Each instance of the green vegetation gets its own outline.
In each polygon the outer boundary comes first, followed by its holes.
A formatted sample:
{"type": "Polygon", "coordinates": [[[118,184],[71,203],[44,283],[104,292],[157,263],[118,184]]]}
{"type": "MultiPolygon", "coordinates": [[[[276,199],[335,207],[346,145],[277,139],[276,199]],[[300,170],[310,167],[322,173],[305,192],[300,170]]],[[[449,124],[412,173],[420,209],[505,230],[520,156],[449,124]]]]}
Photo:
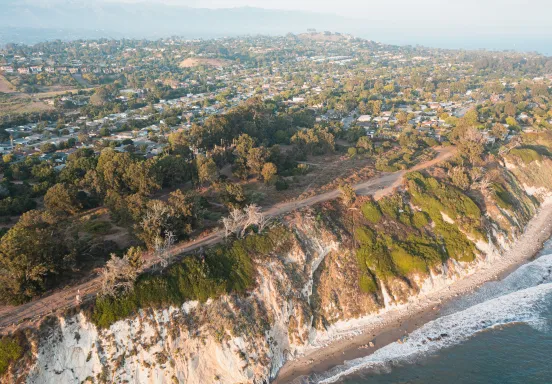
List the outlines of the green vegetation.
{"type": "Polygon", "coordinates": [[[456,187],[445,184],[433,178],[426,177],[419,173],[413,173],[408,176],[408,191],[402,195],[398,193],[382,199],[378,202],[372,201],[365,202],[361,207],[362,214],[366,220],[365,224],[355,229],[355,239],[358,245],[357,258],[360,268],[359,284],[364,293],[376,292],[377,287],[375,278],[383,280],[396,276],[408,276],[414,273],[427,273],[429,268],[451,258],[461,261],[472,261],[476,253],[475,245],[460,229],[475,237],[481,235],[481,213],[476,204],[456,187]],[[444,220],[443,213],[457,222],[452,224],[444,220]],[[410,203],[422,209],[422,211],[412,211],[410,203]],[[433,228],[428,227],[431,222],[433,228]]]}
{"type": "Polygon", "coordinates": [[[382,216],[382,214],[380,210],[378,205],[374,201],[371,201],[364,203],[361,208],[363,214],[366,219],[375,224],[379,222],[382,216]]]}
{"type": "Polygon", "coordinates": [[[7,336],[0,339],[0,375],[3,375],[7,370],[10,364],[20,359],[23,355],[23,349],[16,337],[7,336]]]}
{"type": "Polygon", "coordinates": [[[377,291],[377,284],[372,274],[367,270],[363,270],[361,273],[359,283],[361,291],[367,293],[373,293],[377,291]]]}
{"type": "Polygon", "coordinates": [[[495,200],[498,206],[503,209],[508,210],[512,210],[515,204],[515,200],[509,191],[508,191],[501,185],[495,182],[492,186],[494,193],[495,200]]]}
{"type": "Polygon", "coordinates": [[[443,221],[442,212],[455,221],[461,229],[478,238],[482,236],[481,225],[481,211],[472,199],[466,195],[459,189],[451,185],[440,182],[434,178],[424,176],[418,172],[414,172],[407,175],[409,193],[412,199],[412,203],[420,208],[429,215],[432,220],[437,224],[443,221]]]}
{"type": "MultiPolygon", "coordinates": [[[[17,103],[48,98],[48,111],[0,113],[0,138],[5,145],[12,139],[16,149],[0,161],[0,220],[5,227],[0,247],[0,302],[24,302],[85,272],[92,255],[102,255],[94,267],[104,265],[108,241],[123,248],[134,244],[154,249],[167,240],[180,241],[197,235],[206,226],[210,228],[230,211],[264,198],[271,203],[303,193],[317,193],[335,181],[336,162],[343,162],[347,183],[379,170],[391,172],[406,169],[435,153],[430,146],[455,144],[459,155],[431,178],[415,172],[408,177],[408,192],[361,204],[361,226],[355,228],[363,291],[377,291],[377,279],[425,272],[433,265],[450,257],[465,261],[472,260],[476,251],[472,241],[482,239],[482,213],[470,196],[480,201],[490,196],[510,216],[523,219],[531,216],[533,201],[518,188],[529,180],[549,188],[551,171],[537,167],[536,161],[550,155],[552,102],[547,74],[552,60],[531,54],[475,52],[459,52],[383,45],[337,34],[308,34],[301,36],[246,37],[208,40],[181,40],[159,41],[128,40],[97,44],[90,42],[54,42],[28,46],[19,44],[2,47],[1,65],[15,66],[13,71],[4,71],[2,82],[6,91],[44,92],[43,87],[64,85],[97,86],[68,93],[22,97],[17,103]],[[503,177],[487,179],[504,147],[520,138],[511,136],[522,130],[523,145],[506,154],[527,165],[511,171],[519,183],[503,177]],[[36,56],[52,68],[26,68],[36,56]],[[93,207],[101,211],[101,220],[85,212],[93,207]],[[347,61],[318,59],[336,56],[351,57],[347,61]],[[182,64],[183,60],[205,64],[195,68],[182,64]],[[71,62],[74,76],[61,69],[71,62]],[[40,148],[41,154],[30,154],[32,146],[40,148]],[[325,155],[311,163],[309,156],[325,155]],[[309,163],[316,175],[309,177],[309,163]],[[249,179],[265,181],[261,186],[249,179]]],[[[250,248],[246,238],[229,247],[208,251],[204,259],[189,258],[159,275],[142,276],[131,295],[97,302],[98,322],[108,324],[121,313],[133,313],[137,308],[214,297],[224,292],[241,292],[251,284],[251,258],[262,242],[259,237],[250,248]]],[[[342,201],[348,208],[361,200],[350,187],[342,187],[342,201]]],[[[7,109],[15,95],[0,94],[0,103],[7,109]]]]}
{"type": "Polygon", "coordinates": [[[90,318],[97,326],[105,328],[117,321],[135,314],[139,308],[162,308],[170,305],[179,306],[186,301],[195,300],[203,302],[210,298],[215,298],[223,294],[232,293],[241,293],[252,287],[254,280],[254,259],[271,254],[289,238],[290,233],[282,227],[275,227],[263,234],[253,234],[230,244],[218,246],[207,251],[202,256],[187,256],[181,261],[171,266],[161,274],[143,274],[136,282],[132,291],[116,297],[102,296],[97,299],[90,318]]]}
{"type": "Polygon", "coordinates": [[[110,223],[106,221],[99,221],[89,220],[91,221],[86,221],[82,227],[82,229],[86,232],[97,235],[100,234],[105,234],[109,233],[112,227],[111,223],[110,223]]]}
{"type": "Polygon", "coordinates": [[[53,278],[57,272],[71,268],[75,261],[76,256],[72,242],[66,241],[61,226],[56,226],[57,219],[45,212],[35,211],[29,211],[22,216],[19,222],[6,233],[0,241],[0,267],[5,273],[0,273],[0,302],[7,303],[19,304],[28,300],[38,293],[54,284],[53,278]]]}
{"type": "Polygon", "coordinates": [[[391,252],[391,257],[395,266],[397,270],[400,275],[407,275],[413,272],[423,272],[427,270],[426,263],[423,258],[416,256],[411,254],[400,246],[396,246],[391,252]]]}
{"type": "Polygon", "coordinates": [[[429,217],[425,212],[417,211],[413,214],[412,218],[412,222],[415,227],[419,229],[420,229],[428,225],[429,221],[429,217]]]}
{"type": "Polygon", "coordinates": [[[513,156],[518,158],[521,159],[524,164],[529,164],[534,161],[542,161],[542,156],[535,149],[529,148],[513,148],[509,153],[510,156],[513,156]]]}

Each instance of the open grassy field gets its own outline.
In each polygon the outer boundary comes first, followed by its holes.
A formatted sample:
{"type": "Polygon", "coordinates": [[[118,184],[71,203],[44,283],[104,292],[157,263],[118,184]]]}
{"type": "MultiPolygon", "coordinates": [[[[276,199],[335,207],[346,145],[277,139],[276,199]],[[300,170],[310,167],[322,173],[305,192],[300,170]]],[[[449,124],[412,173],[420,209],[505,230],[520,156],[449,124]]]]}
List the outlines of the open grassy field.
{"type": "Polygon", "coordinates": [[[178,65],[182,68],[190,68],[198,66],[223,67],[231,65],[231,61],[221,59],[203,58],[187,58],[178,65]]]}
{"type": "Polygon", "coordinates": [[[11,93],[15,92],[15,88],[4,76],[0,75],[0,93],[11,93]]]}
{"type": "Polygon", "coordinates": [[[35,112],[48,111],[52,111],[54,108],[54,106],[48,104],[43,101],[33,98],[27,95],[21,94],[5,94],[0,97],[0,116],[11,114],[17,114],[35,112]]]}

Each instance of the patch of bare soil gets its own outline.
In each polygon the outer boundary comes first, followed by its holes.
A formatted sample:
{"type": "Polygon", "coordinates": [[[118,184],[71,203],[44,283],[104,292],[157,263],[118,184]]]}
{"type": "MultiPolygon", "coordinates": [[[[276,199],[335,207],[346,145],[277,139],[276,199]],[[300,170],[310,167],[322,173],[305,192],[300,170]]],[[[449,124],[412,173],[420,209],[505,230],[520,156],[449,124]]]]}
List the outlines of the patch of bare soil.
{"type": "Polygon", "coordinates": [[[0,75],[0,92],[3,93],[13,93],[15,92],[15,88],[4,76],[0,75]]]}
{"type": "Polygon", "coordinates": [[[224,67],[231,65],[231,61],[226,60],[222,59],[204,58],[188,58],[184,60],[178,65],[182,68],[191,68],[199,66],[224,67]]]}

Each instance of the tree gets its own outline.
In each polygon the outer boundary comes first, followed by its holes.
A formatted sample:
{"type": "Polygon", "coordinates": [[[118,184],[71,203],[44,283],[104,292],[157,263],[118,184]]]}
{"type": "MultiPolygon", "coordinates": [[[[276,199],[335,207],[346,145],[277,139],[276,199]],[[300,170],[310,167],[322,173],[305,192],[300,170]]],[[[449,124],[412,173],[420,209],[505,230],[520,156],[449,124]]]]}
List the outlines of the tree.
{"type": "Polygon", "coordinates": [[[478,114],[477,109],[473,108],[468,111],[465,114],[461,119],[467,127],[473,127],[477,125],[478,123],[478,114]]]}
{"type": "Polygon", "coordinates": [[[519,128],[517,122],[515,118],[510,116],[506,118],[506,124],[513,129],[519,128]]]}
{"type": "Polygon", "coordinates": [[[163,187],[179,185],[192,179],[193,170],[189,161],[181,155],[170,154],[172,155],[166,155],[159,157],[155,163],[155,168],[154,173],[163,187]]]}
{"type": "Polygon", "coordinates": [[[254,145],[254,141],[249,135],[245,134],[242,134],[236,139],[235,144],[237,155],[243,158],[247,158],[248,155],[250,150],[252,149],[254,145]]]}
{"type": "Polygon", "coordinates": [[[155,249],[155,254],[158,258],[159,264],[163,270],[165,268],[171,263],[172,254],[171,249],[176,241],[176,237],[172,231],[166,231],[163,238],[161,237],[156,238],[154,249],[155,249]]]}
{"type": "Polygon", "coordinates": [[[240,209],[244,207],[247,201],[244,190],[242,185],[239,184],[229,183],[218,184],[217,188],[219,189],[220,197],[221,201],[231,210],[240,209]]]}
{"type": "Polygon", "coordinates": [[[52,153],[56,151],[57,149],[56,145],[52,143],[43,143],[40,148],[41,152],[46,153],[52,153]]]}
{"type": "Polygon", "coordinates": [[[168,140],[170,147],[171,153],[175,154],[179,154],[187,158],[191,153],[189,139],[184,131],[178,131],[172,133],[168,135],[168,140]]]}
{"type": "Polygon", "coordinates": [[[199,226],[201,221],[201,204],[199,195],[191,191],[184,193],[181,189],[171,192],[168,202],[176,221],[175,227],[177,228],[182,235],[189,235],[193,230],[193,229],[199,226]]]}
{"type": "Polygon", "coordinates": [[[212,158],[208,158],[204,156],[198,156],[196,159],[196,165],[198,177],[201,184],[206,183],[211,183],[215,182],[218,178],[218,170],[216,164],[212,158]]]}
{"type": "Polygon", "coordinates": [[[406,124],[406,123],[408,120],[408,114],[406,112],[402,111],[400,111],[397,115],[397,119],[400,125],[401,124],[406,124]]]}
{"type": "Polygon", "coordinates": [[[229,216],[224,218],[221,220],[225,229],[225,238],[232,234],[239,238],[243,237],[250,226],[257,226],[258,232],[262,232],[270,222],[270,219],[265,216],[261,211],[260,207],[254,204],[247,206],[242,210],[238,209],[231,210],[229,216]]]}
{"type": "Polygon", "coordinates": [[[150,195],[152,192],[160,187],[155,172],[155,160],[152,159],[144,160],[133,159],[131,154],[127,153],[119,153],[110,148],[105,148],[101,153],[95,170],[88,171],[83,182],[86,187],[100,195],[105,195],[109,189],[121,194],[129,194],[138,193],[144,196],[150,195]]]}
{"type": "Polygon", "coordinates": [[[47,210],[57,215],[61,214],[68,215],[73,215],[82,209],[82,205],[78,198],[78,190],[73,186],[60,183],[49,188],[44,198],[44,205],[47,210]]]}
{"type": "Polygon", "coordinates": [[[260,178],[262,173],[263,167],[265,163],[268,156],[268,152],[265,147],[255,147],[257,148],[252,148],[249,152],[247,156],[247,165],[251,172],[253,174],[260,178]]]}
{"type": "Polygon", "coordinates": [[[379,100],[372,100],[374,101],[369,101],[369,105],[373,115],[379,115],[381,111],[382,102],[379,100]]]}
{"type": "Polygon", "coordinates": [[[467,190],[470,186],[470,180],[468,176],[463,167],[456,166],[456,167],[451,168],[448,173],[453,185],[463,190],[467,190]]]}
{"type": "Polygon", "coordinates": [[[333,134],[326,128],[317,127],[317,128],[299,130],[291,139],[291,142],[299,147],[299,149],[308,154],[320,155],[329,152],[333,152],[335,148],[335,139],[333,134]]]}
{"type": "Polygon", "coordinates": [[[503,140],[507,133],[508,133],[508,129],[502,124],[498,123],[496,123],[492,128],[491,132],[494,137],[499,140],[503,140]]]}
{"type": "Polygon", "coordinates": [[[468,158],[471,163],[475,163],[479,161],[482,154],[483,154],[484,150],[485,139],[481,132],[480,132],[474,128],[468,128],[459,138],[457,145],[460,153],[468,158]]]}
{"type": "Polygon", "coordinates": [[[141,247],[130,247],[125,254],[127,258],[130,265],[131,266],[137,270],[141,269],[144,263],[143,258],[143,251],[141,247]]]}
{"type": "Polygon", "coordinates": [[[0,240],[0,301],[18,304],[29,300],[49,287],[53,283],[51,277],[73,266],[75,255],[70,252],[65,241],[56,224],[57,220],[46,213],[33,210],[23,214],[17,224],[12,227],[0,240]]]}
{"type": "Polygon", "coordinates": [[[345,206],[351,206],[356,200],[357,196],[355,191],[351,185],[349,184],[343,184],[339,186],[339,187],[341,194],[341,198],[345,206]]]}
{"type": "Polygon", "coordinates": [[[147,207],[146,212],[140,224],[141,231],[139,235],[141,239],[145,242],[149,249],[154,249],[159,240],[163,239],[165,232],[173,230],[173,225],[174,214],[169,205],[160,200],[152,200],[147,203],[147,207]]]}
{"type": "Polygon", "coordinates": [[[111,258],[101,272],[101,279],[102,285],[101,292],[103,295],[114,296],[121,293],[125,293],[130,291],[134,288],[134,283],[138,275],[139,270],[130,260],[128,254],[121,258],[117,257],[115,254],[111,254],[111,258]]]}
{"type": "Polygon", "coordinates": [[[13,154],[6,154],[4,155],[3,155],[2,159],[5,164],[8,164],[12,162],[14,157],[13,158],[13,154]]]}
{"type": "Polygon", "coordinates": [[[232,168],[232,172],[234,176],[238,178],[243,180],[247,180],[249,174],[246,163],[246,159],[242,158],[237,158],[232,168]]]}
{"type": "Polygon", "coordinates": [[[90,103],[93,105],[98,106],[102,106],[106,104],[109,100],[109,93],[106,87],[101,87],[96,89],[94,94],[90,97],[90,103]]]}
{"type": "Polygon", "coordinates": [[[504,113],[509,116],[515,116],[517,110],[514,104],[510,102],[507,102],[504,107],[504,113]]]}
{"type": "Polygon", "coordinates": [[[362,136],[364,137],[359,138],[356,145],[357,148],[361,148],[367,152],[370,153],[373,151],[373,143],[371,139],[367,136],[362,136]]]}
{"type": "Polygon", "coordinates": [[[277,173],[277,168],[275,164],[270,162],[263,164],[262,174],[263,180],[264,178],[265,183],[269,183],[273,182],[275,177],[277,173]]]}

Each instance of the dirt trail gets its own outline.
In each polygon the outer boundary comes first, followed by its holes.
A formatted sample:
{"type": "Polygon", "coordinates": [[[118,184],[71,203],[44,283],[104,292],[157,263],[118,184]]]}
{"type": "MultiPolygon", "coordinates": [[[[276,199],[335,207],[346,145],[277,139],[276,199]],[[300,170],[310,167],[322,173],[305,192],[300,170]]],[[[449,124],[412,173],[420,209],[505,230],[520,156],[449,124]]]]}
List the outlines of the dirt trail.
{"type": "MultiPolygon", "coordinates": [[[[24,325],[29,325],[38,321],[45,316],[63,311],[76,306],[76,296],[80,291],[80,296],[83,301],[91,300],[100,289],[101,284],[99,276],[94,276],[79,284],[54,291],[43,297],[19,306],[5,306],[0,308],[0,333],[6,333],[24,325]]],[[[401,171],[392,173],[385,173],[376,178],[355,185],[354,188],[359,195],[372,195],[377,199],[389,194],[402,183],[403,178],[407,171],[401,171]]],[[[278,216],[305,207],[314,205],[318,203],[334,199],[340,195],[340,191],[338,189],[301,200],[277,204],[265,210],[265,214],[269,216],[278,216]]],[[[178,244],[171,250],[174,262],[188,253],[219,243],[224,237],[224,231],[218,230],[205,237],[184,243],[178,244]]],[[[415,166],[410,170],[421,170],[432,166],[451,157],[455,152],[455,147],[445,147],[437,150],[438,156],[434,159],[415,166]]],[[[154,254],[146,254],[145,260],[146,268],[151,267],[155,262],[154,254]]]]}

